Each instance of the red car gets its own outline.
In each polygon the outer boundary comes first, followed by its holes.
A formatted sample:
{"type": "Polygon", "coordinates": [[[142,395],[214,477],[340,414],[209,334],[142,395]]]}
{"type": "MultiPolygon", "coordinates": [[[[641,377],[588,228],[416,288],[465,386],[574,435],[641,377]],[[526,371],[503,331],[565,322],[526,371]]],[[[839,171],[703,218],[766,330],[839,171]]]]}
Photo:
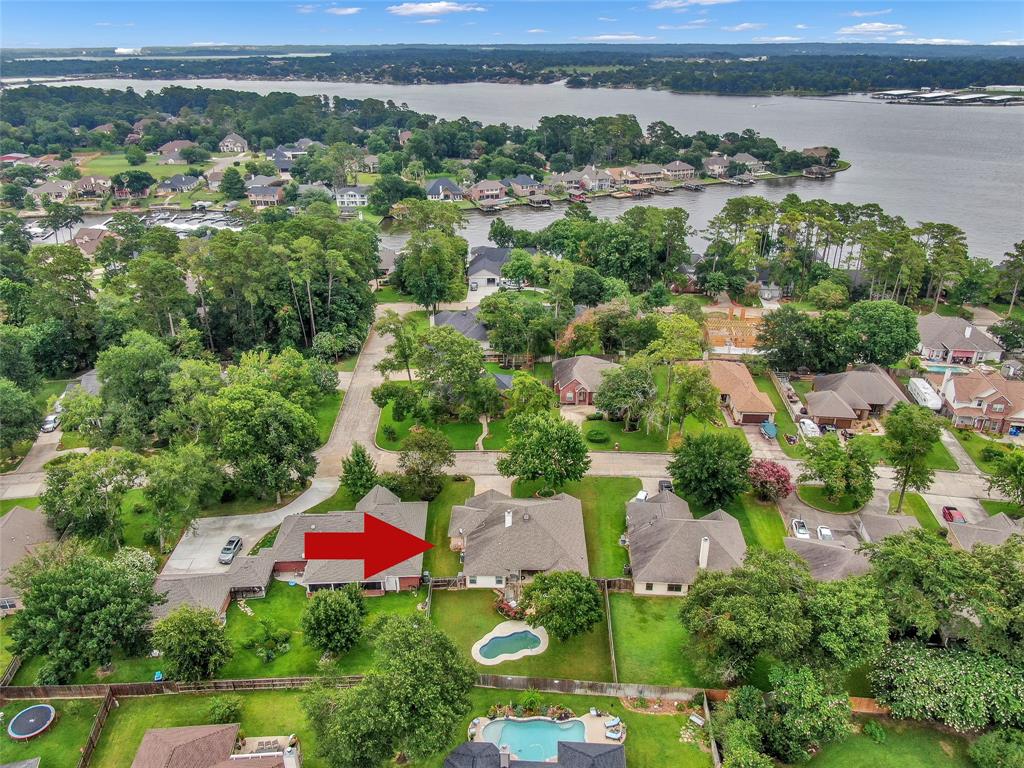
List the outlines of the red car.
{"type": "Polygon", "coordinates": [[[952,523],[967,523],[966,519],[963,514],[955,506],[943,506],[941,510],[943,519],[952,523]]]}

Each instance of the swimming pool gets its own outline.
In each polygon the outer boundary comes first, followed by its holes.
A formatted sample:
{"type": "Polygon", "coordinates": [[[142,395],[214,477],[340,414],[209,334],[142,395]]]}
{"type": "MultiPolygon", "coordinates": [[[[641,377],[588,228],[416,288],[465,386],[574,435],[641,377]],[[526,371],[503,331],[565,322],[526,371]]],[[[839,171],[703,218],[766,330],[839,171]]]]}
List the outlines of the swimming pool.
{"type": "Polygon", "coordinates": [[[526,720],[494,720],[483,727],[483,736],[485,740],[498,746],[507,745],[514,756],[520,760],[526,760],[542,762],[557,758],[558,752],[558,742],[586,742],[584,722],[576,719],[558,723],[545,717],[526,720]]]}
{"type": "Polygon", "coordinates": [[[510,634],[495,636],[488,640],[479,650],[480,655],[487,659],[495,659],[502,656],[515,654],[521,651],[534,649],[540,646],[541,640],[539,636],[530,630],[521,630],[510,634]]]}
{"type": "Polygon", "coordinates": [[[945,373],[948,369],[954,374],[968,373],[970,369],[958,365],[938,364],[926,364],[922,367],[930,372],[945,373]]]}

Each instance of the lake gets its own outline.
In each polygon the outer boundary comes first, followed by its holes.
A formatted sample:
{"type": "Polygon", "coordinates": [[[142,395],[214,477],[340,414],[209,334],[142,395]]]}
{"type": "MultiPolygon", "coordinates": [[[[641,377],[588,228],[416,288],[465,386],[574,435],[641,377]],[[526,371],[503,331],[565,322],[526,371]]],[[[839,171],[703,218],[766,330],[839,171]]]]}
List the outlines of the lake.
{"type": "MultiPolygon", "coordinates": [[[[389,100],[444,118],[466,117],[484,122],[534,126],[544,114],[572,114],[590,117],[622,113],[635,114],[643,127],[660,118],[686,134],[702,129],[719,133],[752,128],[790,148],[823,145],[837,146],[853,167],[827,181],[787,179],[741,188],[719,185],[701,193],[678,192],[643,201],[645,205],[686,207],[695,226],[703,227],[729,196],[754,193],[776,201],[790,193],[837,202],[878,203],[889,213],[903,216],[909,223],[936,221],[953,223],[966,231],[972,254],[999,261],[1024,232],[1024,108],[891,105],[862,95],[829,98],[739,97],[672,94],[664,91],[617,89],[569,89],[561,85],[511,85],[484,83],[441,85],[396,85],[294,81],[105,79],[63,83],[105,88],[157,90],[168,85],[232,89],[268,93],[274,91],[389,100]]],[[[563,207],[547,211],[512,209],[501,214],[513,226],[536,230],[562,215],[563,207]]],[[[471,214],[467,237],[472,245],[484,244],[491,217],[471,214]]],[[[604,199],[591,206],[598,215],[612,218],[636,202],[604,199]]],[[[396,246],[404,237],[387,233],[384,241],[396,246]]]]}

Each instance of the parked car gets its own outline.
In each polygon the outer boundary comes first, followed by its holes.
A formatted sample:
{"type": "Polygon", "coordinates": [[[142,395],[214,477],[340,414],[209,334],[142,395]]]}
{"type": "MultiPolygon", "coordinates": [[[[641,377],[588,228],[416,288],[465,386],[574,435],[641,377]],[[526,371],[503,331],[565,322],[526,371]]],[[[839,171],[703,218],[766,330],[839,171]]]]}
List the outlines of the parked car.
{"type": "Polygon", "coordinates": [[[964,524],[967,522],[965,516],[954,506],[943,506],[941,510],[942,516],[947,522],[964,524]]]}
{"type": "Polygon", "coordinates": [[[818,525],[816,531],[817,529],[817,535],[819,540],[824,541],[834,541],[834,536],[829,526],[822,525],[818,525]]]}
{"type": "Polygon", "coordinates": [[[479,287],[478,281],[474,281],[476,280],[470,282],[470,290],[473,291],[477,291],[479,287]]]}
{"type": "Polygon", "coordinates": [[[673,484],[671,480],[659,480],[658,487],[659,492],[668,491],[670,492],[673,491],[673,484]]]}
{"type": "Polygon", "coordinates": [[[797,518],[793,520],[791,525],[794,536],[800,539],[810,539],[810,532],[804,520],[797,518]]]}
{"type": "Polygon", "coordinates": [[[634,501],[640,501],[642,502],[647,500],[649,496],[648,492],[645,490],[641,490],[634,496],[634,501]]]}
{"type": "Polygon", "coordinates": [[[837,431],[835,425],[821,425],[819,428],[822,433],[825,434],[833,433],[837,431]]]}
{"type": "Polygon", "coordinates": [[[41,432],[46,433],[52,433],[60,426],[60,416],[57,414],[51,414],[46,416],[41,427],[41,432]]]}
{"type": "Polygon", "coordinates": [[[812,438],[821,437],[821,432],[817,424],[815,424],[810,418],[804,418],[799,421],[799,430],[805,437],[812,438]]]}
{"type": "Polygon", "coordinates": [[[238,536],[231,536],[222,549],[218,558],[219,564],[231,564],[241,549],[242,547],[242,539],[238,536]]]}

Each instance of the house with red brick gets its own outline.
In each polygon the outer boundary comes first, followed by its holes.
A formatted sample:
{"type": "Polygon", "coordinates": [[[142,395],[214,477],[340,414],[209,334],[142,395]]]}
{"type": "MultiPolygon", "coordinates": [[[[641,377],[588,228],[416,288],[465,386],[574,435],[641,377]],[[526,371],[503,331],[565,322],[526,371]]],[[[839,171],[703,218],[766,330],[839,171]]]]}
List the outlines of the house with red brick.
{"type": "Polygon", "coordinates": [[[595,394],[599,387],[606,372],[621,367],[616,363],[588,355],[583,355],[555,361],[552,366],[553,372],[552,388],[557,392],[560,405],[593,405],[595,394]]]}
{"type": "Polygon", "coordinates": [[[1024,428],[1024,382],[1007,379],[999,373],[973,369],[969,373],[953,375],[947,370],[946,375],[930,374],[926,377],[942,398],[942,414],[952,418],[953,426],[1001,434],[1005,434],[1013,427],[1024,428]]]}

